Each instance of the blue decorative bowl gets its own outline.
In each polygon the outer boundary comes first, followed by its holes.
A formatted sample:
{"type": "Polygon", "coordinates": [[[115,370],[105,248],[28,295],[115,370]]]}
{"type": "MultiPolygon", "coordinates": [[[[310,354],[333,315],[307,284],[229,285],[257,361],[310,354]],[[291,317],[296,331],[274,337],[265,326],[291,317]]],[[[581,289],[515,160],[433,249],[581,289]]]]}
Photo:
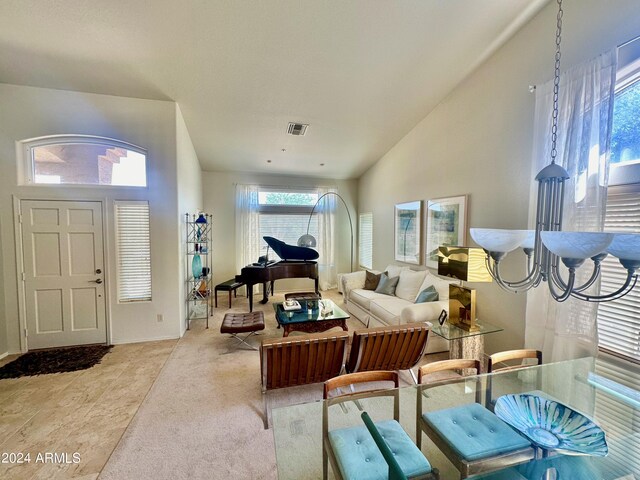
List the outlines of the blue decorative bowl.
{"type": "Polygon", "coordinates": [[[606,456],[608,452],[604,431],[585,416],[560,403],[531,394],[510,394],[499,397],[496,402],[494,412],[498,417],[522,433],[536,445],[542,448],[570,455],[606,456]]]}

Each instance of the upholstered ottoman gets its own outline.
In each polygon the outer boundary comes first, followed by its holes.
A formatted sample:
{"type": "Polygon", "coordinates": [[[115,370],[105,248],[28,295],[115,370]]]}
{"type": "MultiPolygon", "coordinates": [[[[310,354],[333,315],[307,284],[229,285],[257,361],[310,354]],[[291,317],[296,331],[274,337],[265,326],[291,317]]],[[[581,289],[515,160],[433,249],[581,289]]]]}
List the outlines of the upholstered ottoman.
{"type": "Polygon", "coordinates": [[[251,345],[246,340],[251,336],[257,334],[258,331],[264,330],[265,327],[263,311],[255,311],[257,312],[245,313],[229,313],[225,314],[220,330],[221,333],[227,333],[253,350],[258,350],[258,348],[251,345]],[[242,339],[238,334],[242,333],[249,333],[242,339]]]}

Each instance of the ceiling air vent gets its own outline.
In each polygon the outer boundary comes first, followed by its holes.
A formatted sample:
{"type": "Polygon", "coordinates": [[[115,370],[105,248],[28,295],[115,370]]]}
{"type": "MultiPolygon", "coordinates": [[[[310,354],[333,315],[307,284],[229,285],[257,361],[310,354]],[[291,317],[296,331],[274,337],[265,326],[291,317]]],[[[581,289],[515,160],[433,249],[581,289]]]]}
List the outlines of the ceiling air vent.
{"type": "Polygon", "coordinates": [[[307,124],[295,123],[291,123],[291,121],[288,125],[288,128],[287,133],[291,135],[298,136],[304,136],[309,125],[307,124]]]}

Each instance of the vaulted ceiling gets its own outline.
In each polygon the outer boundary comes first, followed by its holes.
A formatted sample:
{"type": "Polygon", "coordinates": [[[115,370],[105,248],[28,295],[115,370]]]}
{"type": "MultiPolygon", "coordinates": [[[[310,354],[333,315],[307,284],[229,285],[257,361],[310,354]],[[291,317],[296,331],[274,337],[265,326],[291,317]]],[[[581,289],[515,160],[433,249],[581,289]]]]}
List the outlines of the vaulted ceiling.
{"type": "Polygon", "coordinates": [[[176,101],[180,106],[203,169],[216,171],[235,170],[355,179],[392,147],[476,67],[544,6],[549,0],[128,0],[1,0],[0,5],[0,82],[104,94],[176,101]],[[291,136],[286,133],[288,121],[311,124],[305,136],[291,136]]]}

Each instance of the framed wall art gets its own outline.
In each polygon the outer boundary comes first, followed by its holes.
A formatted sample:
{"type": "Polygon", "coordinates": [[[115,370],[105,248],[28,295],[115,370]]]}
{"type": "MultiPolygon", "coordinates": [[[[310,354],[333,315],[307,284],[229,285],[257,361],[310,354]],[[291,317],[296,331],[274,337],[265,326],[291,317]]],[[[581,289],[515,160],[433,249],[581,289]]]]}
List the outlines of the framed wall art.
{"type": "Polygon", "coordinates": [[[468,195],[458,196],[429,200],[427,204],[427,225],[425,254],[426,266],[437,269],[438,265],[438,250],[439,246],[462,246],[466,245],[467,216],[467,205],[468,195]]]}
{"type": "Polygon", "coordinates": [[[414,201],[395,205],[394,228],[394,248],[395,252],[394,257],[396,261],[414,264],[421,264],[421,237],[422,201],[414,201]]]}

